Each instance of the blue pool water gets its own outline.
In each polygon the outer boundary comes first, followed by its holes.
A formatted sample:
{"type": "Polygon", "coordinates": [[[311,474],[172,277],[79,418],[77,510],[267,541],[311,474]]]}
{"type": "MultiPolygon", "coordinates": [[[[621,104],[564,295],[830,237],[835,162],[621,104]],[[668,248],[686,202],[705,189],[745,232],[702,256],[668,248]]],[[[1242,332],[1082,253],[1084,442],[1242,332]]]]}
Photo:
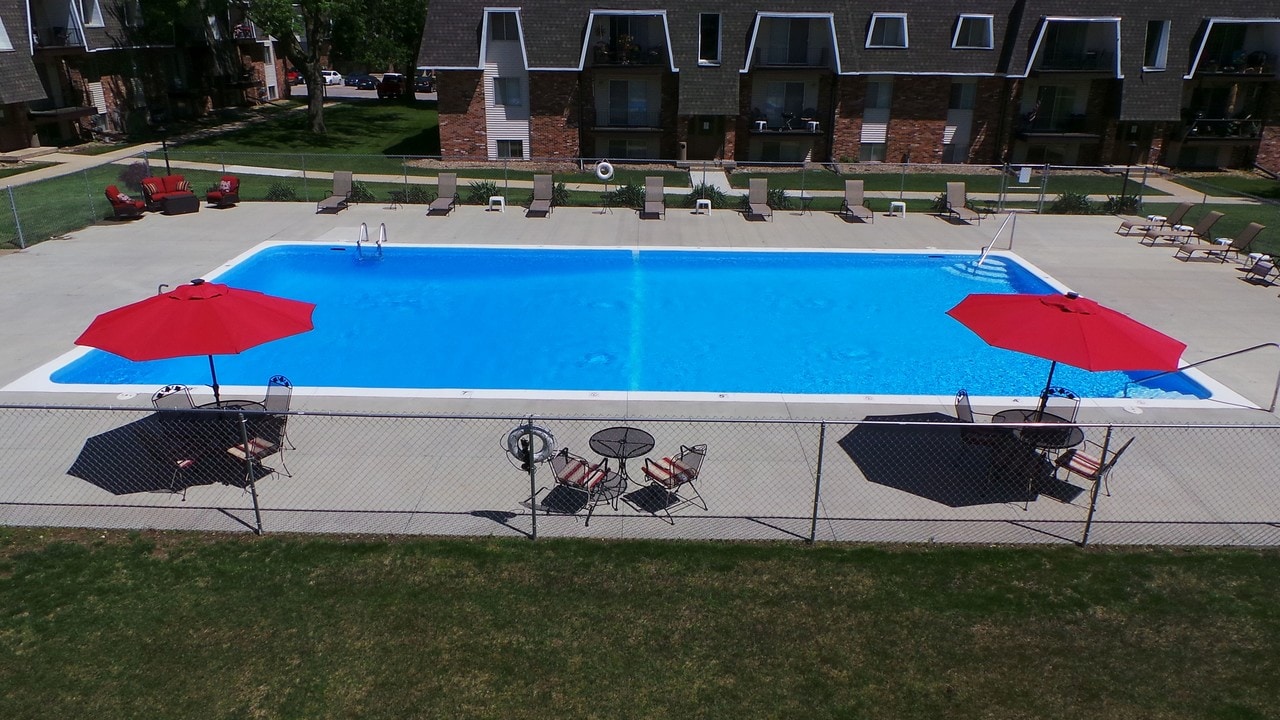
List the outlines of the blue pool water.
{"type": "MultiPolygon", "coordinates": [[[[893,395],[950,395],[963,386],[973,395],[1038,396],[1050,365],[1044,360],[991,347],[944,312],[973,292],[1045,293],[1053,288],[1014,261],[993,256],[975,273],[973,255],[804,252],[389,247],[381,254],[314,244],[266,247],[216,278],[220,282],[316,303],[314,331],[261,346],[240,355],[217,357],[219,379],[223,385],[262,385],[271,374],[284,373],[298,386],[347,388],[488,389],[893,395]]],[[[96,349],[52,374],[54,383],[163,385],[169,383],[208,384],[208,367],[204,357],[135,363],[96,349]]],[[[1087,397],[1119,397],[1130,374],[1094,373],[1060,365],[1055,381],[1087,397]]],[[[1177,374],[1160,379],[1159,387],[1131,390],[1130,397],[1209,396],[1208,390],[1177,374]]]]}

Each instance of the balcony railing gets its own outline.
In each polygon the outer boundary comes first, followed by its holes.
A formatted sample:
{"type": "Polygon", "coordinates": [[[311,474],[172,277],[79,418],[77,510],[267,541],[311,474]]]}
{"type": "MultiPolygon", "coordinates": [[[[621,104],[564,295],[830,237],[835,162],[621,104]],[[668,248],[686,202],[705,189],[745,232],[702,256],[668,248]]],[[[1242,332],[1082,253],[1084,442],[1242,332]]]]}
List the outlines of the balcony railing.
{"type": "Polygon", "coordinates": [[[1189,141],[1196,140],[1251,140],[1260,137],[1263,126],[1262,120],[1250,118],[1211,118],[1199,117],[1187,123],[1185,127],[1184,139],[1189,141]]]}
{"type": "Polygon", "coordinates": [[[1264,76],[1271,76],[1275,74],[1275,68],[1273,59],[1266,51],[1255,51],[1248,53],[1240,50],[1221,54],[1216,57],[1204,57],[1198,68],[1198,72],[1209,74],[1252,74],[1264,76]]]}
{"type": "Polygon", "coordinates": [[[656,128],[661,126],[660,110],[632,111],[621,113],[612,113],[608,107],[601,107],[596,110],[595,129],[614,129],[618,130],[635,129],[647,129],[656,128]]]}
{"type": "Polygon", "coordinates": [[[1107,72],[1114,69],[1114,63],[1112,53],[1098,50],[1051,50],[1046,51],[1037,67],[1039,71],[1054,72],[1107,72]]]}
{"type": "Polygon", "coordinates": [[[84,41],[78,28],[58,26],[36,27],[33,32],[33,38],[36,49],[46,49],[72,47],[84,47],[84,41]]]}
{"type": "Polygon", "coordinates": [[[662,65],[666,64],[667,54],[665,46],[661,45],[643,47],[637,44],[621,42],[608,43],[602,42],[594,46],[591,55],[593,65],[621,66],[628,65],[647,66],[662,65]]]}

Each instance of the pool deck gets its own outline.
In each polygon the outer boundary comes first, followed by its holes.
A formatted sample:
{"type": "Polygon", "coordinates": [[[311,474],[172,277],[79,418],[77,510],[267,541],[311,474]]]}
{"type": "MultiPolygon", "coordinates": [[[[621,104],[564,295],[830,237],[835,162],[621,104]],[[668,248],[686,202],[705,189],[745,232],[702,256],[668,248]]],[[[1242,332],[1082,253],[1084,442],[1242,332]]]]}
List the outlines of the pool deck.
{"type": "MultiPolygon", "coordinates": [[[[0,300],[6,308],[0,358],[0,387],[72,350],[74,340],[98,313],[152,295],[161,283],[173,286],[207,274],[262,241],[353,242],[362,221],[376,238],[378,223],[387,223],[390,243],[509,244],[544,246],[936,249],[977,251],[990,242],[1004,216],[989,217],[979,226],[957,225],[929,214],[876,218],[874,224],[849,223],[830,213],[777,212],[772,222],[746,220],[740,213],[720,209],[706,216],[671,207],[665,220],[639,219],[634,211],[560,208],[546,218],[526,218],[517,206],[500,213],[465,205],[448,216],[425,217],[420,208],[389,209],[380,204],[356,205],[336,215],[314,213],[311,204],[245,203],[235,208],[175,216],[151,215],[134,222],[103,224],[0,257],[0,300]]],[[[1145,247],[1136,238],[1116,235],[1116,218],[1027,215],[1018,215],[1012,250],[1063,284],[1188,343],[1185,360],[1194,362],[1280,339],[1280,289],[1243,283],[1238,262],[1179,262],[1171,247],[1145,247]]],[[[634,399],[544,399],[326,397],[299,387],[292,407],[304,411],[376,412],[517,417],[527,415],[598,418],[801,419],[856,421],[868,415],[932,412],[954,414],[950,396],[930,405],[885,403],[826,403],[786,400],[738,402],[634,399]]],[[[1203,462],[1244,463],[1233,469],[1223,468],[1243,489],[1236,497],[1258,498],[1252,505],[1201,490],[1199,479],[1161,468],[1158,437],[1140,448],[1151,472],[1168,474],[1168,493],[1151,488],[1106,500],[1121,518],[1131,511],[1147,517],[1237,518],[1276,522],[1280,511],[1271,476],[1224,446],[1203,462]]],[[[308,475],[305,449],[292,455],[293,483],[273,482],[275,501],[306,508],[314,482],[342,486],[348,466],[365,483],[384,482],[388,498],[409,483],[395,458],[343,458],[336,450],[312,446],[315,473],[308,475]]],[[[1276,414],[1248,408],[1101,407],[1086,401],[1080,412],[1080,422],[1275,425],[1276,414]]],[[[1280,362],[1275,347],[1205,366],[1205,373],[1261,406],[1270,404],[1280,362]]],[[[776,428],[762,425],[718,438],[715,458],[733,466],[735,479],[777,491],[766,460],[752,464],[776,428]]],[[[832,491],[830,503],[858,509],[886,493],[885,517],[969,518],[881,486],[864,483],[832,491]]],[[[4,392],[0,404],[126,406],[149,410],[149,397],[119,398],[113,393],[4,392]]],[[[678,531],[648,519],[641,530],[622,530],[622,517],[593,522],[588,534],[670,536],[673,531],[715,536],[706,526],[682,524],[678,531]]],[[[15,496],[6,487],[27,487],[26,502],[51,502],[68,489],[46,490],[36,477],[0,472],[1,500],[15,496]]],[[[37,510],[0,509],[0,523],[37,523],[51,521],[37,510]]],[[[428,508],[453,501],[415,484],[410,505],[428,508]]],[[[502,462],[488,435],[466,450],[487,463],[502,462]]],[[[739,498],[743,517],[752,514],[745,486],[740,495],[717,499],[717,510],[730,511],[739,498]]],[[[204,519],[173,526],[235,530],[212,511],[204,519]]],[[[891,527],[875,536],[882,539],[920,539],[920,533],[891,527]]],[[[804,498],[793,514],[803,516],[813,492],[800,487],[791,496],[804,498]]],[[[950,539],[984,542],[993,535],[958,532],[950,539]]],[[[73,456],[84,438],[75,437],[55,457],[73,456]]],[[[463,532],[493,532],[493,522],[480,520],[463,532]]],[[[1011,518],[1025,517],[1020,505],[990,515],[1011,518]]],[[[1035,534],[1022,533],[996,540],[1037,542],[1035,534]]],[[[64,464],[55,469],[60,482],[84,484],[63,474],[64,464]]],[[[182,502],[146,499],[148,503],[181,507],[182,502]]],[[[585,533],[571,518],[566,533],[585,533]]],[[[1195,537],[1169,536],[1169,541],[1196,542],[1195,537]]],[[[353,428],[377,434],[372,423],[353,428]]],[[[22,467],[16,454],[4,467],[22,467]]],[[[978,410],[996,410],[977,398],[978,410]]],[[[1163,442],[1177,444],[1178,436],[1170,433],[1163,442]]],[[[1008,246],[1006,233],[995,247],[1008,246]]],[[[1046,517],[1057,517],[1051,502],[1046,517]]]]}

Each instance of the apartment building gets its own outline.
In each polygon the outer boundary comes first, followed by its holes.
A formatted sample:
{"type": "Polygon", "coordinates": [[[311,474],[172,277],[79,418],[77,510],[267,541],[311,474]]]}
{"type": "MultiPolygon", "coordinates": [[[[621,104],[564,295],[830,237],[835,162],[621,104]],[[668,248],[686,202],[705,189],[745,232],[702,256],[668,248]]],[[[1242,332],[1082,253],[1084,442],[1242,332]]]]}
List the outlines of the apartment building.
{"type": "Polygon", "coordinates": [[[747,5],[713,1],[669,8],[630,0],[602,3],[572,0],[533,0],[509,8],[459,0],[433,0],[428,10],[419,64],[437,71],[442,152],[447,156],[486,158],[599,157],[742,161],[1041,162],[1076,164],[1151,162],[1182,167],[1267,167],[1280,170],[1280,99],[1275,72],[1280,53],[1280,8],[1243,0],[963,0],[951,4],[910,0],[891,3],[779,1],[747,5]]]}
{"type": "Polygon", "coordinates": [[[0,0],[0,113],[0,151],[72,142],[98,135],[135,131],[175,118],[198,116],[220,107],[247,104],[277,98],[285,87],[283,67],[274,50],[274,42],[234,8],[203,19],[193,27],[169,22],[155,28],[146,24],[142,0],[0,0]]]}

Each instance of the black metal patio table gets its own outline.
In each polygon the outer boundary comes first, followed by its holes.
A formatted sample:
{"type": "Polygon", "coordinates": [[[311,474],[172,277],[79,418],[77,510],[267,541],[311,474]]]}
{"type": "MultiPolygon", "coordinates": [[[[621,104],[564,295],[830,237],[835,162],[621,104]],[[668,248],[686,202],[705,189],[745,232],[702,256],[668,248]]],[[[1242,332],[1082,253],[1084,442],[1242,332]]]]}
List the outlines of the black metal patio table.
{"type": "Polygon", "coordinates": [[[619,459],[619,473],[622,478],[629,480],[626,468],[626,460],[644,455],[652,450],[655,444],[655,438],[645,430],[627,426],[615,426],[598,431],[589,438],[589,445],[592,450],[603,457],[619,459]]]}

